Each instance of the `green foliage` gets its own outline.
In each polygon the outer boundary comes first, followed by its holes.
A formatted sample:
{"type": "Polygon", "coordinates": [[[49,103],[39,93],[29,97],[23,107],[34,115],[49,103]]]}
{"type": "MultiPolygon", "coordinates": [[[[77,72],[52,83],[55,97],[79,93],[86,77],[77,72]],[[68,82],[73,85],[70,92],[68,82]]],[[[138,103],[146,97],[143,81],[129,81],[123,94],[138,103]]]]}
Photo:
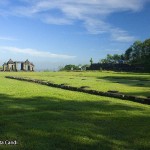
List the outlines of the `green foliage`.
{"type": "Polygon", "coordinates": [[[146,67],[148,67],[149,65],[149,69],[150,71],[150,39],[148,39],[143,42],[139,41],[135,41],[125,52],[125,57],[128,62],[128,63],[133,64],[140,64],[146,67]]]}
{"type": "Polygon", "coordinates": [[[64,67],[58,70],[62,71],[66,71],[75,70],[80,70],[79,66],[74,65],[70,64],[68,65],[67,65],[64,67]]]}
{"type": "Polygon", "coordinates": [[[71,65],[67,65],[64,67],[59,67],[59,71],[71,71],[76,70],[74,71],[79,70],[86,70],[87,66],[88,67],[90,66],[87,64],[83,65],[79,64],[80,65],[75,65],[69,64],[71,65]]]}
{"type": "Polygon", "coordinates": [[[92,65],[93,63],[93,59],[91,57],[90,62],[92,65]]]}
{"type": "Polygon", "coordinates": [[[82,70],[87,70],[85,69],[91,66],[87,64],[83,65],[82,65],[81,69],[82,67],[82,70]]]}
{"type": "Polygon", "coordinates": [[[125,52],[125,53],[121,55],[117,54],[111,55],[112,54],[107,54],[107,57],[105,59],[101,59],[100,63],[116,63],[120,60],[122,60],[129,64],[136,65],[141,65],[146,68],[146,69],[150,71],[150,39],[148,39],[143,42],[139,41],[135,41],[125,52]]]}
{"type": "Polygon", "coordinates": [[[125,52],[125,60],[128,60],[129,61],[131,57],[132,49],[132,47],[129,47],[125,52]]]}
{"type": "Polygon", "coordinates": [[[100,62],[101,63],[118,63],[118,61],[123,60],[124,60],[124,55],[123,54],[121,55],[117,54],[111,55],[112,54],[107,54],[107,57],[105,59],[101,59],[100,62]]]}

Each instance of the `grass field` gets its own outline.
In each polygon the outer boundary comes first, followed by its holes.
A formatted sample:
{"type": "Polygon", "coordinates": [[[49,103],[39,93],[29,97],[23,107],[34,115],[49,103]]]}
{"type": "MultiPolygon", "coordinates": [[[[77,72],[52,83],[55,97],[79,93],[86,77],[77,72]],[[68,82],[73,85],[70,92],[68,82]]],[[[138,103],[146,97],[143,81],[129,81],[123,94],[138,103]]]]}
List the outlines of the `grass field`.
{"type": "MultiPolygon", "coordinates": [[[[80,87],[85,86],[89,89],[104,91],[112,90],[116,90],[122,93],[129,95],[137,96],[142,97],[149,97],[150,95],[150,74],[128,73],[107,72],[60,72],[59,72],[40,72],[36,73],[22,73],[20,76],[38,79],[45,80],[60,84],[67,84],[73,86],[80,87]]],[[[18,76],[18,74],[14,73],[14,75],[18,76]]]]}
{"type": "Polygon", "coordinates": [[[143,74],[143,75],[131,73],[99,72],[67,72],[23,73],[5,73],[1,72],[0,77],[0,141],[7,140],[17,140],[18,145],[0,145],[0,150],[50,150],[59,150],[82,149],[89,150],[87,149],[110,150],[123,150],[127,149],[138,150],[150,149],[150,106],[113,98],[97,96],[83,93],[68,91],[36,84],[3,78],[6,75],[10,75],[28,77],[52,81],[56,83],[64,83],[77,86],[89,86],[89,88],[107,91],[111,89],[116,90],[130,94],[142,96],[149,96],[150,86],[150,74],[143,74]]]}

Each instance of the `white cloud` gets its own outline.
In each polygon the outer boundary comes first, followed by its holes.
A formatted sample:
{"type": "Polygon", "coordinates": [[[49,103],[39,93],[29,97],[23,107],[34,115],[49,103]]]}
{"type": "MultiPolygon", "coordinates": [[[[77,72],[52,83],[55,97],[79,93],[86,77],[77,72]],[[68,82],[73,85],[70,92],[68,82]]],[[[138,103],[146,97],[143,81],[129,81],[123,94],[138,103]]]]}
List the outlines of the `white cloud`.
{"type": "Polygon", "coordinates": [[[134,37],[130,35],[125,31],[122,29],[118,29],[118,27],[114,27],[110,24],[104,21],[107,16],[113,13],[127,11],[140,11],[145,3],[150,1],[150,0],[96,0],[77,0],[79,1],[71,0],[21,0],[17,0],[20,2],[17,6],[12,3],[7,9],[7,13],[4,8],[2,13],[9,15],[23,16],[30,17],[35,17],[46,23],[51,24],[55,24],[59,25],[66,24],[72,24],[76,21],[82,21],[88,31],[92,34],[101,34],[108,33],[110,34],[112,39],[118,41],[122,41],[126,42],[130,41],[134,39],[134,37]]]}
{"type": "Polygon", "coordinates": [[[120,53],[124,52],[124,50],[118,49],[102,49],[99,51],[103,51],[111,53],[120,53]]]}
{"type": "Polygon", "coordinates": [[[16,54],[17,53],[28,55],[37,57],[52,58],[68,59],[75,58],[76,56],[65,55],[61,54],[56,54],[44,51],[41,51],[33,49],[28,48],[24,49],[19,48],[15,47],[11,47],[3,46],[5,47],[0,47],[1,51],[7,51],[12,52],[16,54]]]}
{"type": "Polygon", "coordinates": [[[13,41],[19,40],[18,39],[11,37],[5,37],[7,36],[3,37],[5,36],[0,36],[0,40],[13,41]]]}
{"type": "Polygon", "coordinates": [[[133,36],[131,36],[127,33],[128,32],[121,29],[117,28],[116,29],[110,28],[110,29],[112,40],[120,42],[130,42],[135,40],[136,38],[133,36]]]}
{"type": "Polygon", "coordinates": [[[61,18],[56,18],[52,16],[47,16],[49,17],[43,17],[41,20],[46,23],[51,24],[61,25],[72,24],[72,21],[66,18],[63,18],[59,17],[61,18]]]}

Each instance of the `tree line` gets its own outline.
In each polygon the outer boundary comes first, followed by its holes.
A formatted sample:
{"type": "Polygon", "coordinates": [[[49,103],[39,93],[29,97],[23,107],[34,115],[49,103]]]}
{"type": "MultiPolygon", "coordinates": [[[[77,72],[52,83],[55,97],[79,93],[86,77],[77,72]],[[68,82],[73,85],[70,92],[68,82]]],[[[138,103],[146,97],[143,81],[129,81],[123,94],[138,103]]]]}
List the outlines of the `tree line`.
{"type": "Polygon", "coordinates": [[[126,52],[120,55],[118,54],[110,55],[112,54],[107,54],[107,57],[105,59],[101,59],[100,62],[101,63],[117,63],[118,61],[122,61],[128,64],[135,65],[141,65],[146,67],[150,67],[150,39],[146,39],[144,42],[138,41],[136,41],[125,51],[126,52]]]}
{"type": "MultiPolygon", "coordinates": [[[[142,66],[146,68],[146,70],[150,70],[150,39],[146,39],[144,42],[140,41],[139,40],[134,42],[124,53],[120,55],[121,54],[117,54],[111,55],[112,54],[107,54],[106,58],[100,60],[100,63],[124,63],[132,65],[138,65],[142,66]]],[[[61,67],[60,70],[86,70],[86,67],[88,67],[91,65],[74,65],[70,64],[63,67],[61,67]]],[[[91,57],[90,61],[90,64],[93,64],[93,59],[91,57]]]]}
{"type": "Polygon", "coordinates": [[[60,66],[59,71],[68,71],[73,70],[71,71],[75,70],[78,71],[83,70],[87,70],[85,69],[91,65],[86,64],[84,65],[79,64],[81,65],[76,65],[70,64],[63,67],[61,67],[60,66]]]}
{"type": "Polygon", "coordinates": [[[150,66],[150,39],[145,40],[144,42],[138,41],[136,41],[126,50],[124,56],[125,54],[125,58],[129,63],[134,64],[140,64],[146,66],[150,66]]]}

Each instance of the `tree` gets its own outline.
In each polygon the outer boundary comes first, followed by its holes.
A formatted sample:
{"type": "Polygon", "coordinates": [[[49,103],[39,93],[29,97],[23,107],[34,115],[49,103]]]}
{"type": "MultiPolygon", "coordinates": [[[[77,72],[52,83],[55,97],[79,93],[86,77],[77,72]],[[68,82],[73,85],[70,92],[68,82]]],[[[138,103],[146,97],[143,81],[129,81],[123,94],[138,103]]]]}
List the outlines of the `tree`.
{"type": "Polygon", "coordinates": [[[131,59],[132,47],[129,47],[125,52],[125,60],[130,61],[131,59]]]}
{"type": "Polygon", "coordinates": [[[141,59],[144,61],[142,61],[146,66],[150,66],[150,39],[148,39],[144,41],[143,44],[142,50],[141,59]]]}
{"type": "Polygon", "coordinates": [[[140,63],[141,59],[142,47],[142,42],[140,41],[135,41],[132,46],[132,63],[140,63]]]}
{"type": "Polygon", "coordinates": [[[120,59],[121,61],[121,55],[117,54],[115,54],[111,57],[113,58],[113,62],[115,63],[119,62],[120,59]]]}
{"type": "Polygon", "coordinates": [[[106,58],[108,63],[111,63],[113,60],[113,56],[111,54],[107,54],[107,58],[106,58]]]}
{"type": "Polygon", "coordinates": [[[85,70],[89,67],[91,66],[87,64],[84,65],[82,65],[81,69],[84,70],[85,70]]]}
{"type": "Polygon", "coordinates": [[[143,51],[142,51],[144,55],[149,56],[150,54],[150,39],[148,39],[144,41],[143,44],[143,51]]]}
{"type": "Polygon", "coordinates": [[[146,70],[150,70],[150,39],[147,39],[143,42],[139,41],[135,41],[125,52],[125,53],[120,55],[118,54],[110,55],[112,54],[107,54],[107,57],[105,59],[101,59],[100,62],[103,63],[112,63],[123,62],[124,60],[129,64],[142,66],[143,67],[148,69],[146,70]]]}
{"type": "Polygon", "coordinates": [[[107,57],[105,59],[101,59],[100,62],[101,63],[116,63],[120,61],[120,60],[124,60],[125,59],[124,56],[125,58],[124,54],[120,55],[118,54],[110,55],[112,54],[107,54],[107,57]]]}
{"type": "Polygon", "coordinates": [[[101,58],[100,63],[107,63],[107,59],[102,59],[101,58]]]}
{"type": "Polygon", "coordinates": [[[63,68],[60,69],[60,71],[67,70],[65,71],[69,71],[73,69],[74,70],[79,70],[80,69],[79,66],[74,65],[70,64],[68,65],[67,65],[63,68]]]}
{"type": "Polygon", "coordinates": [[[93,63],[93,59],[91,57],[90,62],[92,66],[93,63]]]}
{"type": "Polygon", "coordinates": [[[150,69],[150,39],[147,39],[143,42],[139,41],[135,41],[125,52],[125,59],[128,60],[129,65],[130,64],[134,64],[134,65],[136,64],[141,65],[146,68],[148,68],[149,71],[150,69]]]}

